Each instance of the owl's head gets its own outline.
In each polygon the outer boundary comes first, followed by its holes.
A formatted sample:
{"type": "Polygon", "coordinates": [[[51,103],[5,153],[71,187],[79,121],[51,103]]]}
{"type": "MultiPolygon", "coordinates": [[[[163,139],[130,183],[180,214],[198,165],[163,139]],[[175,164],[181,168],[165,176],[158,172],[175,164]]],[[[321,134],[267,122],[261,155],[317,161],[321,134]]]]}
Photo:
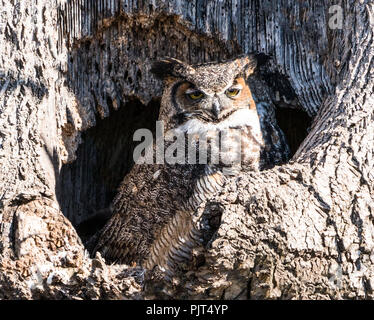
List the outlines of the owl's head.
{"type": "Polygon", "coordinates": [[[172,117],[176,120],[177,124],[181,124],[191,119],[196,119],[206,123],[220,123],[235,112],[241,109],[254,109],[256,108],[249,88],[246,81],[248,77],[254,70],[256,66],[256,61],[254,56],[242,56],[238,58],[221,62],[217,62],[194,65],[190,65],[176,59],[168,58],[154,63],[151,71],[159,78],[163,80],[165,86],[162,103],[161,118],[172,117]]]}

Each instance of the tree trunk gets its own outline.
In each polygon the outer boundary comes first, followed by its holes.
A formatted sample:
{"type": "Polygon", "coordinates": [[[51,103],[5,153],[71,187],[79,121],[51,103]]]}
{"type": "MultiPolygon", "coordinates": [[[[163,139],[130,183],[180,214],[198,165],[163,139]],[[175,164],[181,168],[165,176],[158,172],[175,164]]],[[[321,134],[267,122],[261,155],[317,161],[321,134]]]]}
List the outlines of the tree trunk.
{"type": "Polygon", "coordinates": [[[250,299],[318,299],[373,298],[374,264],[374,100],[373,96],[374,84],[374,2],[367,0],[326,1],[248,0],[207,1],[128,1],[122,0],[20,1],[0,0],[2,11],[0,25],[0,298],[113,298],[150,298],[154,297],[250,299]],[[243,173],[231,180],[220,195],[204,204],[202,209],[220,211],[220,224],[205,249],[205,263],[185,275],[176,287],[167,286],[162,294],[154,288],[161,284],[145,277],[142,268],[108,264],[98,255],[92,260],[82,243],[103,224],[96,218],[93,230],[86,224],[95,217],[104,217],[118,185],[132,165],[133,133],[137,128],[155,128],[162,86],[149,72],[152,60],[172,56],[191,63],[211,61],[254,51],[268,57],[253,81],[262,85],[269,93],[264,99],[259,88],[254,96],[276,106],[279,123],[289,139],[291,150],[297,151],[289,163],[256,173],[243,173]],[[329,9],[342,9],[342,25],[331,22],[335,12],[329,9]],[[312,125],[306,138],[303,132],[311,117],[312,125]]]}

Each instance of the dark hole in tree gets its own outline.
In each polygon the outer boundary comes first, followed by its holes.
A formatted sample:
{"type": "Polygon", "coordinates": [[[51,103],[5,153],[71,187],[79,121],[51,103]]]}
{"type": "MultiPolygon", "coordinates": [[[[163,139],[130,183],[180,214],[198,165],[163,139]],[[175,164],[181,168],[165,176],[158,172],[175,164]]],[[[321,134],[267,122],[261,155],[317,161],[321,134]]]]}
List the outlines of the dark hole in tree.
{"type": "Polygon", "coordinates": [[[82,144],[78,147],[76,160],[72,163],[63,166],[60,173],[58,198],[62,211],[74,225],[83,242],[87,241],[90,237],[102,228],[110,216],[109,206],[115,195],[120,183],[133,165],[133,151],[138,142],[133,142],[133,134],[137,129],[146,128],[154,132],[160,104],[160,100],[152,100],[148,105],[144,105],[138,100],[133,98],[117,110],[112,109],[109,117],[102,119],[97,118],[96,125],[82,133],[82,144]]]}
{"type": "Polygon", "coordinates": [[[311,124],[311,119],[305,111],[298,109],[282,107],[276,109],[276,116],[277,122],[279,126],[282,130],[286,137],[291,152],[290,157],[294,155],[300,145],[306,137],[308,133],[308,130],[311,124]]]}
{"type": "Polygon", "coordinates": [[[297,96],[287,76],[279,72],[273,62],[270,56],[261,53],[256,55],[258,63],[259,73],[262,78],[270,88],[273,94],[272,100],[274,105],[276,106],[275,111],[277,123],[285,135],[290,151],[290,159],[295,154],[298,148],[307,135],[311,124],[312,118],[302,109],[297,96]]]}

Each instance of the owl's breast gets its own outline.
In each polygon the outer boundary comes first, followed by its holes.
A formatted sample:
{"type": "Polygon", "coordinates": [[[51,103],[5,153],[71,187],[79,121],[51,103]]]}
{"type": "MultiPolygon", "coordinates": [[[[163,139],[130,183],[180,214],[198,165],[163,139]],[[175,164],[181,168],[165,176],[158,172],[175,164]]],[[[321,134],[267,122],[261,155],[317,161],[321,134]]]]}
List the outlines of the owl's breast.
{"type": "Polygon", "coordinates": [[[186,154],[188,154],[188,159],[196,159],[198,164],[218,164],[224,166],[230,166],[239,164],[243,164],[247,166],[251,164],[255,166],[259,161],[261,148],[263,145],[263,141],[259,119],[257,111],[252,109],[239,109],[224,120],[220,122],[216,123],[205,122],[197,118],[190,119],[177,127],[173,131],[175,135],[183,135],[185,138],[186,154]]]}
{"type": "Polygon", "coordinates": [[[251,126],[247,126],[242,128],[241,141],[241,155],[242,165],[246,166],[250,165],[251,167],[258,168],[260,163],[260,158],[261,150],[263,147],[263,140],[262,136],[261,131],[254,131],[251,126]]]}

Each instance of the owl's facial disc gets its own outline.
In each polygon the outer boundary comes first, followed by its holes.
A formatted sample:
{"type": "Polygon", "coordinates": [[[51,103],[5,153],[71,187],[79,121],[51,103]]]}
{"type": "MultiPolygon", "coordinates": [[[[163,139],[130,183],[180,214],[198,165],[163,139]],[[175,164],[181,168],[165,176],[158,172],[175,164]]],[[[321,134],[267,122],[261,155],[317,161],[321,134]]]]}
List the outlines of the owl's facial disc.
{"type": "Polygon", "coordinates": [[[240,109],[252,109],[256,107],[252,98],[250,90],[245,80],[242,76],[237,76],[227,85],[215,89],[204,86],[205,87],[200,87],[189,81],[181,81],[176,83],[173,90],[173,100],[177,113],[180,124],[187,120],[194,118],[203,122],[219,123],[240,109]]]}

